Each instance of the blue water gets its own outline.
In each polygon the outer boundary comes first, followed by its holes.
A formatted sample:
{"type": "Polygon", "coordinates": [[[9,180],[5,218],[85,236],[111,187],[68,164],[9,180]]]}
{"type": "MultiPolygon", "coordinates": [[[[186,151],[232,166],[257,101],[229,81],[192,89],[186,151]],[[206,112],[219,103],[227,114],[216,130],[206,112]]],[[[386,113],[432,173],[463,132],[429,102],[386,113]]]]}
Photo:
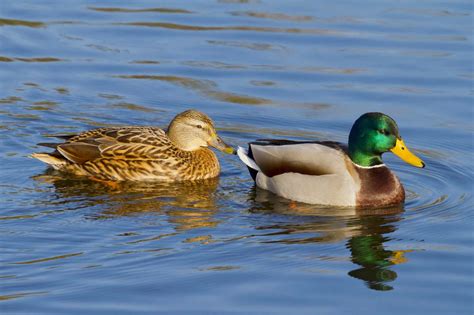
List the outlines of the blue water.
{"type": "Polygon", "coordinates": [[[2,314],[321,314],[472,314],[474,310],[473,197],[473,22],[471,1],[371,1],[357,2],[233,0],[207,1],[78,1],[19,1],[0,3],[0,201],[0,310],[2,314]],[[395,118],[407,145],[427,163],[426,169],[415,169],[390,154],[383,155],[386,163],[398,174],[408,193],[404,209],[355,212],[292,203],[255,188],[246,168],[233,156],[220,154],[222,177],[197,185],[124,184],[115,189],[84,179],[62,176],[27,155],[39,150],[37,143],[50,140],[46,136],[112,125],[165,125],[180,111],[195,107],[212,117],[225,141],[237,146],[258,138],[311,139],[345,141],[353,121],[364,112],[381,111],[395,118]]]}

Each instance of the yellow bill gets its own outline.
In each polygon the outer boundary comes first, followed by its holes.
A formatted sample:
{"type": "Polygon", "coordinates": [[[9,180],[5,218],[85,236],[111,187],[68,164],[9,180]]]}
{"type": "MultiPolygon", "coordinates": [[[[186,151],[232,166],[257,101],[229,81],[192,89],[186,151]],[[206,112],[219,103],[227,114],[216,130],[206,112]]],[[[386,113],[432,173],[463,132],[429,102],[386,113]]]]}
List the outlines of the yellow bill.
{"type": "Polygon", "coordinates": [[[407,163],[417,167],[423,168],[425,167],[425,163],[418,157],[408,150],[402,139],[397,138],[395,147],[391,149],[391,152],[398,156],[399,157],[404,161],[407,163]]]}

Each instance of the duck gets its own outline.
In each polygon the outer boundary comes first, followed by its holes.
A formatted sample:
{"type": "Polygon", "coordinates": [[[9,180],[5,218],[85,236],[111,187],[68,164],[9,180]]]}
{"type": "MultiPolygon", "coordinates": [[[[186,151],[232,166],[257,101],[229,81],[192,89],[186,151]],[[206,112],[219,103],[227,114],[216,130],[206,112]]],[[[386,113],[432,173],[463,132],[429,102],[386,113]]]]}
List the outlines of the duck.
{"type": "Polygon", "coordinates": [[[34,153],[30,156],[46,163],[57,170],[91,178],[100,181],[110,182],[129,181],[152,181],[175,182],[201,180],[218,177],[220,170],[220,165],[215,153],[209,147],[217,149],[225,153],[231,154],[235,152],[233,148],[225,143],[217,133],[213,121],[204,113],[191,109],[178,114],[170,123],[166,131],[155,126],[139,126],[107,127],[85,131],[75,135],[57,136],[65,141],[61,143],[41,143],[37,145],[55,148],[53,153],[34,153]]]}
{"type": "Polygon", "coordinates": [[[248,150],[240,146],[237,150],[237,154],[242,162],[248,167],[250,174],[258,187],[290,200],[311,204],[333,207],[378,208],[403,205],[405,198],[405,190],[398,177],[383,163],[382,154],[386,152],[392,152],[407,163],[419,168],[425,168],[425,163],[408,149],[400,135],[398,127],[394,119],[385,114],[377,112],[370,112],[362,115],[355,121],[350,131],[347,145],[332,141],[297,141],[273,139],[262,139],[248,143],[248,150]]]}

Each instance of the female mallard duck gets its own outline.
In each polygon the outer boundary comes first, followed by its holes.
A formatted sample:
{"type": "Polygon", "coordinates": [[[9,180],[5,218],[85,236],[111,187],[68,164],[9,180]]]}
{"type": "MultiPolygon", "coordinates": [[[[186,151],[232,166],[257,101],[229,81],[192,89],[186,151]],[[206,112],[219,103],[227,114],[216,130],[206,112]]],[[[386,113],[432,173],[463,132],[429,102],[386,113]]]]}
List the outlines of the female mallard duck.
{"type": "Polygon", "coordinates": [[[158,127],[119,127],[103,128],[87,131],[76,135],[63,137],[67,141],[59,144],[41,144],[56,149],[53,153],[35,153],[31,155],[58,170],[71,172],[77,175],[86,175],[98,180],[111,181],[133,180],[138,181],[145,180],[168,181],[166,182],[213,178],[219,175],[220,167],[216,156],[207,146],[211,146],[226,153],[234,153],[233,149],[224,143],[217,134],[212,121],[208,116],[195,110],[188,110],[177,115],[171,122],[166,132],[158,127]]]}
{"type": "Polygon", "coordinates": [[[385,152],[391,151],[406,162],[417,167],[425,167],[423,161],[409,151],[399,134],[398,128],[395,121],[387,115],[380,113],[366,113],[356,120],[350,132],[348,147],[335,142],[302,142],[282,140],[264,140],[250,143],[248,152],[243,148],[239,148],[237,152],[240,158],[248,167],[250,172],[258,187],[268,190],[285,198],[307,203],[335,206],[368,207],[378,207],[396,205],[404,202],[405,195],[404,188],[394,173],[382,162],[381,155],[385,152]]]}

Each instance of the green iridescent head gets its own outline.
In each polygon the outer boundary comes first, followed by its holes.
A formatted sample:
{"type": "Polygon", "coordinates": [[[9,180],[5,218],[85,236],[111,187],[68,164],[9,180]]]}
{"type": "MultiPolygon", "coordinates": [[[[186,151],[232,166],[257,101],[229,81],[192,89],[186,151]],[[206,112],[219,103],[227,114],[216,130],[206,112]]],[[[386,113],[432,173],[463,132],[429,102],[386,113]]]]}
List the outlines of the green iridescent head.
{"type": "Polygon", "coordinates": [[[403,160],[408,163],[418,167],[424,167],[425,165],[422,161],[408,150],[400,137],[398,127],[395,121],[390,117],[382,113],[373,112],[364,114],[356,120],[350,132],[349,139],[349,155],[353,162],[361,166],[375,166],[383,163],[381,155],[386,152],[391,151],[403,160]]]}

